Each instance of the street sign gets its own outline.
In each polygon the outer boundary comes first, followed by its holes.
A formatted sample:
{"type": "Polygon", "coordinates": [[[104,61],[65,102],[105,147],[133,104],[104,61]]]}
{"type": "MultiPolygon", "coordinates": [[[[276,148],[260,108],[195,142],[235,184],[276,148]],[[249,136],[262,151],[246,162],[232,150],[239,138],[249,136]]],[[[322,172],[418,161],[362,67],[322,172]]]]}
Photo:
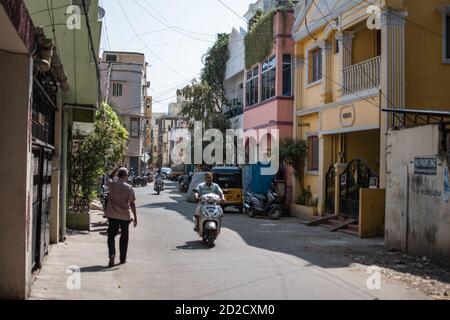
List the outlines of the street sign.
{"type": "Polygon", "coordinates": [[[414,173],[417,175],[421,175],[436,176],[437,174],[438,159],[435,157],[419,157],[414,159],[414,168],[415,166],[414,173]]]}
{"type": "Polygon", "coordinates": [[[142,157],[142,158],[145,164],[146,163],[148,162],[150,157],[149,156],[146,152],[142,157]]]}

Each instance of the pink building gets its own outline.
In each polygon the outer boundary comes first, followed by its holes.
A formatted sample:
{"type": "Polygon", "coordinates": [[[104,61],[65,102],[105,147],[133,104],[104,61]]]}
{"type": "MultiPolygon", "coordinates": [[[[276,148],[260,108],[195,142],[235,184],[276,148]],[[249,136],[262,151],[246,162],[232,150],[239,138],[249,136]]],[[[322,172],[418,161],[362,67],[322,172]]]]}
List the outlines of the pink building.
{"type": "MultiPolygon", "coordinates": [[[[272,10],[276,10],[273,19],[274,46],[272,52],[263,60],[249,68],[245,72],[244,90],[245,94],[244,105],[244,132],[253,129],[278,129],[280,139],[293,136],[293,109],[294,105],[293,90],[293,59],[294,45],[291,34],[294,18],[294,11],[290,10],[276,9],[276,3],[267,5],[267,2],[260,1],[250,7],[250,11],[245,15],[250,22],[256,14],[269,14],[272,10]]],[[[287,180],[287,194],[289,195],[292,184],[291,173],[289,169],[282,172],[283,180],[287,180]]]]}

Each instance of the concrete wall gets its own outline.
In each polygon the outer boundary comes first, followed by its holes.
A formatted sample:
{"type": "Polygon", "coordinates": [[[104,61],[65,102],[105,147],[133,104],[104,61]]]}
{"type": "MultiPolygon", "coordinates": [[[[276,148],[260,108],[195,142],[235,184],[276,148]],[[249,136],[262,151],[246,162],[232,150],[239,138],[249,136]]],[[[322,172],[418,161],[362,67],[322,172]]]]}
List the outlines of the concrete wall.
{"type": "Polygon", "coordinates": [[[388,174],[386,204],[386,243],[387,247],[401,250],[410,254],[427,256],[450,263],[450,203],[446,201],[444,187],[444,175],[449,165],[447,160],[449,155],[445,155],[440,148],[440,134],[438,125],[432,125],[399,131],[391,131],[388,140],[391,151],[388,156],[388,174]],[[436,176],[414,175],[414,158],[424,156],[438,157],[438,167],[436,176]]]}
{"type": "Polygon", "coordinates": [[[30,266],[31,210],[31,154],[30,131],[31,127],[30,110],[32,75],[31,69],[32,61],[28,55],[10,54],[0,51],[0,67],[2,74],[0,81],[0,177],[4,183],[0,186],[0,200],[2,204],[0,210],[0,298],[6,298],[21,299],[25,298],[29,289],[31,274],[30,266]]]}
{"type": "Polygon", "coordinates": [[[243,72],[245,68],[245,48],[244,41],[245,33],[242,29],[240,33],[237,29],[233,28],[233,29],[230,35],[229,43],[228,47],[229,53],[229,59],[227,62],[226,68],[225,81],[233,77],[237,74],[243,72]]]}
{"type": "Polygon", "coordinates": [[[128,147],[126,152],[126,156],[131,157],[139,157],[143,155],[143,150],[145,142],[144,121],[146,118],[146,101],[147,93],[144,87],[146,84],[146,72],[145,55],[137,53],[119,53],[109,52],[103,54],[104,58],[106,54],[117,54],[119,62],[109,63],[101,62],[102,93],[105,97],[108,90],[108,99],[117,113],[121,116],[129,133],[128,147]],[[140,123],[139,128],[139,138],[131,137],[131,118],[139,119],[140,123]],[[122,96],[113,96],[113,82],[122,83],[122,96]],[[107,87],[109,83],[109,92],[107,87]],[[112,68],[110,73],[110,67],[112,68]]]}

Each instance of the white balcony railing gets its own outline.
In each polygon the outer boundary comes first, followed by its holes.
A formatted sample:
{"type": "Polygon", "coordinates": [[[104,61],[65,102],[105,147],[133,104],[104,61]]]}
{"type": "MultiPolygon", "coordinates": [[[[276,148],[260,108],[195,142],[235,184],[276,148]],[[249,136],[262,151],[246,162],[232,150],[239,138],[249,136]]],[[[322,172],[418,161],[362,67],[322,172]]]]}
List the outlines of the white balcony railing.
{"type": "Polygon", "coordinates": [[[380,83],[380,70],[381,56],[376,57],[357,64],[355,64],[343,69],[343,95],[347,95],[370,89],[379,87],[380,83]]]}

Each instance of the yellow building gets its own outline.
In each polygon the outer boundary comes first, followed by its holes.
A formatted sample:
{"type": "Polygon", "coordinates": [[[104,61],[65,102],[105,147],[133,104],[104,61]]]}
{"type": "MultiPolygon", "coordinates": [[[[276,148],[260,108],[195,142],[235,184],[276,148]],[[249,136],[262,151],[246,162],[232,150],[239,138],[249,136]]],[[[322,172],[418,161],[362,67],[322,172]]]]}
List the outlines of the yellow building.
{"type": "Polygon", "coordinates": [[[450,56],[449,31],[450,0],[393,0],[377,1],[333,0],[298,1],[296,8],[296,19],[293,29],[295,44],[295,115],[294,136],[308,141],[308,155],[304,172],[294,189],[293,199],[297,199],[309,186],[313,198],[317,199],[319,215],[335,214],[347,219],[359,220],[359,235],[364,222],[375,224],[378,231],[383,223],[384,211],[379,205],[384,203],[384,191],[386,184],[386,155],[390,148],[386,144],[386,130],[394,124],[391,114],[382,109],[417,109],[450,110],[450,56]]]}
{"type": "Polygon", "coordinates": [[[146,122],[145,131],[144,152],[148,157],[147,168],[151,167],[152,142],[152,125],[153,103],[153,99],[150,95],[145,98],[145,106],[146,104],[145,112],[146,122]]]}

